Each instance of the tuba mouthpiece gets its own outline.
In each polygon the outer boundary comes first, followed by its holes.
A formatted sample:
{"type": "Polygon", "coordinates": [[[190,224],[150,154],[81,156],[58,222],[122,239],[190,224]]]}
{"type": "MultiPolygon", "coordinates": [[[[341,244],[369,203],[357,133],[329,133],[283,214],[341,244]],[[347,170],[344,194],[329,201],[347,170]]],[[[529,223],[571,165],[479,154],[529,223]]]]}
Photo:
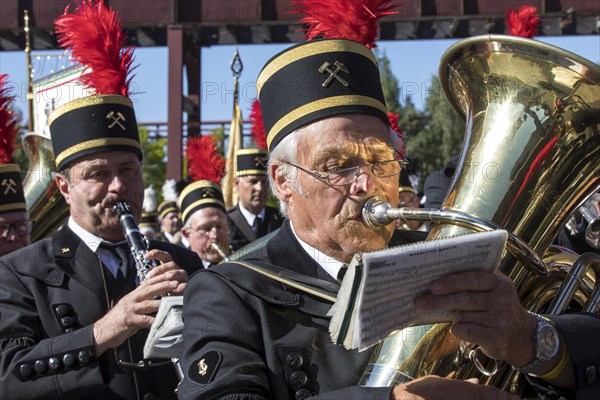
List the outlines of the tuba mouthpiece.
{"type": "Polygon", "coordinates": [[[392,208],[391,204],[386,201],[385,199],[377,196],[368,199],[363,206],[362,213],[363,221],[367,227],[378,230],[383,226],[387,225],[395,220],[388,215],[388,210],[392,208]]]}
{"type": "Polygon", "coordinates": [[[213,250],[219,254],[219,256],[224,260],[222,261],[228,262],[229,260],[228,256],[225,254],[218,244],[213,242],[213,243],[210,244],[210,246],[213,250]]]}

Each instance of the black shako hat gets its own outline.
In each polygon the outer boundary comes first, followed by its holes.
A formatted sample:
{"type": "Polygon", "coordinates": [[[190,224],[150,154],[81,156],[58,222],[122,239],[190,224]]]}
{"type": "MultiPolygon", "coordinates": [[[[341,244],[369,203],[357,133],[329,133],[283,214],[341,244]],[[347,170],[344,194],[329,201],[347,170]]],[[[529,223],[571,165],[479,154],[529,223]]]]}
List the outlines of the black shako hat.
{"type": "Polygon", "coordinates": [[[95,153],[109,151],[127,151],[135,153],[141,159],[143,158],[135,114],[131,100],[127,97],[119,95],[110,94],[106,95],[95,95],[77,99],[61,106],[51,114],[48,121],[51,135],[56,166],[58,171],[77,159],[95,153]]]}
{"type": "Polygon", "coordinates": [[[159,204],[157,211],[160,218],[164,218],[167,214],[171,212],[175,212],[178,213],[179,211],[178,206],[177,208],[177,203],[173,201],[164,201],[159,204]]]}
{"type": "Polygon", "coordinates": [[[260,175],[266,175],[266,169],[268,152],[264,149],[252,148],[247,148],[243,149],[239,149],[236,154],[237,169],[236,174],[237,176],[260,175]]]}
{"type": "Polygon", "coordinates": [[[305,125],[327,117],[345,114],[368,114],[378,117],[388,126],[389,122],[376,59],[370,49],[360,43],[344,39],[319,39],[300,44],[285,50],[269,60],[260,73],[257,79],[257,89],[262,113],[269,151],[273,150],[281,140],[295,130],[305,125]]]}
{"type": "Polygon", "coordinates": [[[27,210],[23,187],[20,175],[20,167],[16,164],[0,164],[0,213],[18,211],[27,211],[27,210]]]}
{"type": "Polygon", "coordinates": [[[207,207],[211,207],[218,208],[226,212],[225,208],[224,199],[221,189],[217,183],[207,180],[200,180],[190,184],[183,189],[179,197],[178,202],[179,209],[181,210],[183,223],[185,225],[190,217],[198,210],[207,207]]]}

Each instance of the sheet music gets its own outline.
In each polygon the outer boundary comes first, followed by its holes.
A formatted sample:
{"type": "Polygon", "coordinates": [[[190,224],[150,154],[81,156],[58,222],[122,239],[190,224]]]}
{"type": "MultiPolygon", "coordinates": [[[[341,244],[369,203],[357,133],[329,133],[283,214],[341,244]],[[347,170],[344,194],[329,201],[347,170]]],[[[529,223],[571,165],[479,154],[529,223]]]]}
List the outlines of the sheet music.
{"type": "Polygon", "coordinates": [[[447,313],[414,313],[414,298],[428,291],[432,282],[450,273],[472,270],[496,271],[508,237],[505,230],[468,234],[444,239],[420,242],[375,252],[362,254],[362,267],[357,271],[358,264],[353,262],[349,267],[348,279],[344,278],[336,303],[330,312],[332,316],[330,331],[335,342],[342,342],[346,348],[363,350],[377,343],[394,331],[413,325],[449,321],[447,313]],[[347,333],[342,330],[344,318],[349,321],[347,333]],[[345,334],[342,341],[338,338],[339,333],[345,334]],[[358,277],[360,284],[356,284],[358,277]]]}

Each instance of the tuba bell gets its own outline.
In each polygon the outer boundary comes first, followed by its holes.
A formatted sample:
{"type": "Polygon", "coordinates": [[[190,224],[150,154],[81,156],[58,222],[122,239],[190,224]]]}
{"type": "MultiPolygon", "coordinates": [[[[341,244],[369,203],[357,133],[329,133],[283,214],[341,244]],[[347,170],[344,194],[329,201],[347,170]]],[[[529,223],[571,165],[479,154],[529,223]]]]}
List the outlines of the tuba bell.
{"type": "Polygon", "coordinates": [[[23,136],[23,146],[29,159],[29,168],[23,182],[24,191],[28,208],[29,215],[32,220],[36,221],[31,234],[31,241],[33,242],[51,235],[61,227],[69,216],[69,209],[54,180],[55,172],[54,157],[50,139],[42,134],[30,132],[23,136]]]}
{"type": "MultiPolygon", "coordinates": [[[[499,269],[512,280],[524,306],[532,311],[555,313],[564,311],[572,297],[579,299],[580,307],[598,313],[598,283],[600,276],[600,262],[587,256],[579,259],[558,256],[551,243],[570,217],[600,186],[600,68],[591,62],[565,50],[533,40],[499,35],[470,37],[450,47],[442,57],[439,76],[444,92],[457,112],[466,119],[466,133],[457,168],[441,210],[388,209],[377,201],[365,206],[372,208],[362,213],[366,223],[386,223],[391,218],[412,218],[433,223],[428,240],[495,228],[506,229],[510,234],[508,251],[502,258],[499,269]],[[573,289],[572,280],[562,279],[575,273],[582,284],[573,289]],[[573,261],[573,268],[564,267],[573,261]]],[[[460,341],[450,333],[450,323],[410,327],[395,333],[379,344],[359,383],[364,386],[391,386],[430,374],[462,379],[477,377],[482,382],[513,393],[521,392],[520,377],[508,366],[486,358],[471,344],[460,341]]]]}

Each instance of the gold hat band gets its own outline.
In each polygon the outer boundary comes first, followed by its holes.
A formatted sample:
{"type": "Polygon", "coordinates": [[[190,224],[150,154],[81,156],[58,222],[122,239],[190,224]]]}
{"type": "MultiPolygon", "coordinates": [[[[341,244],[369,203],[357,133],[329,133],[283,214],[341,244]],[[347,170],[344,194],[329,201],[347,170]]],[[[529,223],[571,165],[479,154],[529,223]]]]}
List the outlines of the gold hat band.
{"type": "Polygon", "coordinates": [[[100,147],[104,146],[115,145],[122,145],[136,148],[141,150],[141,146],[139,142],[133,139],[125,138],[104,138],[100,139],[96,139],[80,143],[69,148],[60,153],[56,158],[55,162],[58,167],[64,159],[72,155],[87,149],[100,147]]]}
{"type": "Polygon", "coordinates": [[[295,109],[278,120],[273,126],[269,132],[267,138],[267,144],[271,149],[271,143],[278,133],[292,122],[312,113],[318,111],[325,109],[344,106],[344,107],[360,105],[375,108],[387,115],[387,109],[385,105],[372,97],[359,95],[343,95],[339,96],[330,97],[311,102],[295,109]]]}

